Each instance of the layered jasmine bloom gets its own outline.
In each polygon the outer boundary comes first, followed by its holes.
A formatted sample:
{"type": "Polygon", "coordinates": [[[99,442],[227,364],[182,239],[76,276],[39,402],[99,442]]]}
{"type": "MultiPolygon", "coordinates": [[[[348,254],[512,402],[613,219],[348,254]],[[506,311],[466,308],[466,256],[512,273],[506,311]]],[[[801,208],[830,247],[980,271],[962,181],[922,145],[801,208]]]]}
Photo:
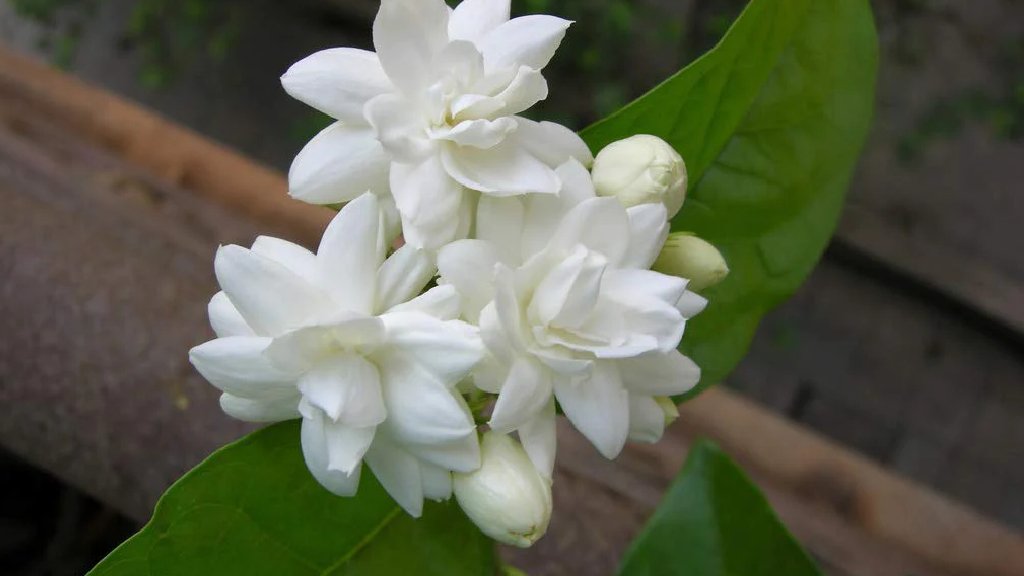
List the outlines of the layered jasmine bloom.
{"type": "Polygon", "coordinates": [[[489,426],[500,433],[517,430],[525,448],[540,471],[550,475],[554,457],[555,399],[571,422],[608,458],[616,457],[628,438],[652,442],[661,437],[667,417],[658,397],[680,395],[699,381],[699,368],[677,350],[687,320],[702,310],[707,301],[686,289],[688,281],[649,270],[668,234],[666,207],[661,202],[625,207],[615,198],[596,197],[588,171],[576,161],[569,161],[558,169],[564,187],[558,196],[533,195],[517,198],[482,198],[478,206],[477,239],[461,240],[443,248],[437,256],[441,282],[455,287],[461,294],[465,318],[478,323],[490,355],[473,374],[477,387],[498,395],[489,426]]]}
{"type": "Polygon", "coordinates": [[[552,16],[535,15],[509,19],[509,0],[465,0],[452,11],[443,0],[383,0],[372,30],[376,53],[342,47],[318,52],[293,65],[281,79],[290,95],[332,116],[338,121],[316,136],[297,156],[288,175],[293,196],[312,203],[335,203],[350,200],[353,192],[371,191],[384,196],[391,193],[400,213],[406,242],[433,250],[467,235],[472,226],[475,200],[479,196],[513,196],[527,193],[556,194],[562,185],[554,168],[572,157],[589,166],[593,156],[575,133],[557,124],[536,122],[515,116],[547,96],[547,85],[541,73],[559,45],[570,22],[552,16]]]}
{"type": "Polygon", "coordinates": [[[316,254],[283,240],[260,236],[249,249],[233,245],[220,248],[214,261],[217,278],[223,291],[214,296],[209,305],[210,320],[218,338],[192,349],[190,359],[200,373],[223,392],[220,405],[228,414],[247,421],[272,422],[302,417],[301,445],[308,468],[321,484],[338,495],[351,496],[356,492],[364,459],[393,498],[414,517],[421,513],[423,498],[449,498],[452,488],[451,471],[469,472],[480,466],[480,452],[473,418],[455,386],[481,358],[483,350],[476,328],[454,318],[459,314],[458,296],[451,287],[437,287],[419,295],[435,271],[426,254],[407,244],[385,260],[389,240],[376,196],[367,192],[346,205],[329,225],[316,254]]]}

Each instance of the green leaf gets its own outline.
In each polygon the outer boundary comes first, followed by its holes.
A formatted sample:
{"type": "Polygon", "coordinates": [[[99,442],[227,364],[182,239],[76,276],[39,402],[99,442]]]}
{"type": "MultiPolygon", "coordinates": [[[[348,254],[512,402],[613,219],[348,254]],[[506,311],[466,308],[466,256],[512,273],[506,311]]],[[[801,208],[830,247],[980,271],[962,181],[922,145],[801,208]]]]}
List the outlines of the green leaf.
{"type": "Polygon", "coordinates": [[[765,499],[737,466],[713,444],[702,442],[695,444],[684,467],[642,533],[634,542],[624,558],[619,576],[821,576],[819,570],[776,517],[765,499]]]}
{"type": "Polygon", "coordinates": [[[687,161],[691,184],[687,200],[672,229],[692,231],[716,245],[727,259],[732,273],[722,284],[705,291],[711,305],[689,324],[681,348],[704,369],[701,384],[690,395],[724,378],[745,354],[760,318],[794,292],[819,259],[837,223],[847,185],[871,121],[877,63],[877,40],[868,0],[753,0],[716,48],[644,96],[581,133],[594,151],[613,141],[638,133],[658,135],[675,146],[687,161]]]}
{"type": "Polygon", "coordinates": [[[188,575],[347,575],[409,574],[448,576],[491,576],[497,571],[492,542],[468,521],[454,502],[442,504],[427,503],[422,519],[414,520],[399,508],[365,468],[357,497],[337,498],[318,485],[307,470],[301,454],[298,423],[294,421],[271,426],[219,450],[171,487],[157,505],[152,520],[93,569],[89,576],[188,575]]]}

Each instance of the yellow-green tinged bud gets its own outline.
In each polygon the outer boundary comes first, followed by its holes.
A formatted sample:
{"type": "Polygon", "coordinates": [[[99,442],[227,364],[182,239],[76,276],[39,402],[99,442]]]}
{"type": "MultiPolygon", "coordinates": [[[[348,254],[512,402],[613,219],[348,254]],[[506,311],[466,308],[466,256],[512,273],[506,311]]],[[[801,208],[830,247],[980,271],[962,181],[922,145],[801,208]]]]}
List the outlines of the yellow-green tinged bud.
{"type": "Polygon", "coordinates": [[[627,207],[649,203],[665,203],[669,219],[676,214],[682,206],[686,195],[687,171],[682,157],[666,141],[654,136],[641,134],[611,143],[599,152],[594,161],[592,174],[596,192],[600,196],[615,196],[627,207]]]}
{"type": "Polygon", "coordinates": [[[718,249],[706,241],[690,233],[684,232],[671,233],[652,268],[656,271],[690,280],[689,289],[698,292],[721,282],[729,273],[728,266],[718,249]]]}
{"type": "Polygon", "coordinates": [[[500,542],[520,547],[529,547],[546,532],[552,511],[551,483],[538,472],[521,445],[508,435],[490,431],[483,435],[481,443],[481,467],[471,473],[454,473],[454,493],[459,505],[484,534],[500,542]]]}
{"type": "Polygon", "coordinates": [[[654,399],[664,414],[665,420],[665,426],[667,427],[673,423],[679,416],[678,408],[674,401],[670,397],[664,396],[656,397],[654,399]]]}

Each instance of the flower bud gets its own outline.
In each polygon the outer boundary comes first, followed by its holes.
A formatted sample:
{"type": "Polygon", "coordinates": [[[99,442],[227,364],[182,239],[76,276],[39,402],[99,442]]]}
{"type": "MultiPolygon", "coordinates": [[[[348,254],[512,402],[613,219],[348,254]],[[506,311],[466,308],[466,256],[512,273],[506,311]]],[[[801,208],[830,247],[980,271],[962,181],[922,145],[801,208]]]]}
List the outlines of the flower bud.
{"type": "Polygon", "coordinates": [[[538,540],[546,531],[552,511],[551,485],[537,470],[520,444],[507,435],[490,431],[484,434],[481,444],[481,467],[471,473],[454,473],[454,494],[460,505],[470,519],[488,536],[500,542],[520,547],[528,547],[538,540]]]}
{"type": "Polygon", "coordinates": [[[678,408],[675,402],[670,397],[664,396],[654,397],[655,401],[661,409],[664,415],[665,426],[667,427],[673,423],[679,416],[678,408]]]}
{"type": "Polygon", "coordinates": [[[652,268],[656,271],[690,280],[689,289],[697,292],[721,282],[730,272],[727,264],[718,249],[706,241],[690,233],[684,232],[671,233],[652,268]]]}
{"type": "Polygon", "coordinates": [[[627,207],[648,203],[664,203],[670,218],[678,212],[684,202],[687,184],[687,172],[684,160],[666,141],[654,136],[641,134],[614,142],[600,151],[594,160],[592,175],[596,191],[599,196],[615,196],[627,207]]]}

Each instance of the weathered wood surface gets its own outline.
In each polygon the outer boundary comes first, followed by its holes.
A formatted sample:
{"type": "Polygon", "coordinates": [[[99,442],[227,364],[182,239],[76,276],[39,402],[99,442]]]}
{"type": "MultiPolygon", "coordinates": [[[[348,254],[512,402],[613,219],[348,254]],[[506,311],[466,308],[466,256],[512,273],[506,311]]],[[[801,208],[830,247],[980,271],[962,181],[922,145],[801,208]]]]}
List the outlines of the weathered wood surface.
{"type": "MultiPolygon", "coordinates": [[[[209,450],[245,429],[218,414],[213,393],[189,368],[183,351],[207,335],[203,305],[214,289],[210,261],[216,243],[250,240],[259,230],[309,242],[325,220],[323,212],[283,200],[281,177],[129,104],[9,54],[0,53],[0,202],[2,291],[0,327],[7,336],[0,351],[0,442],[140,519],[165,485],[209,450]]],[[[698,434],[714,437],[757,477],[793,531],[837,574],[1021,574],[1021,537],[774,417],[719,389],[688,405],[669,439],[654,447],[631,447],[619,462],[605,463],[570,430],[561,434],[557,513],[550,538],[529,552],[508,554],[535,574],[608,573],[678,467],[690,440],[698,434]]]]}
{"type": "Polygon", "coordinates": [[[170,184],[209,198],[238,214],[259,221],[263,232],[271,234],[293,234],[304,243],[313,244],[319,240],[320,232],[330,218],[330,211],[292,200],[286,196],[287,184],[281,174],[251,161],[181,126],[168,121],[107,92],[79,82],[6,49],[0,45],[0,89],[4,90],[6,115],[16,120],[21,112],[41,114],[63,130],[70,130],[170,184]]]}

